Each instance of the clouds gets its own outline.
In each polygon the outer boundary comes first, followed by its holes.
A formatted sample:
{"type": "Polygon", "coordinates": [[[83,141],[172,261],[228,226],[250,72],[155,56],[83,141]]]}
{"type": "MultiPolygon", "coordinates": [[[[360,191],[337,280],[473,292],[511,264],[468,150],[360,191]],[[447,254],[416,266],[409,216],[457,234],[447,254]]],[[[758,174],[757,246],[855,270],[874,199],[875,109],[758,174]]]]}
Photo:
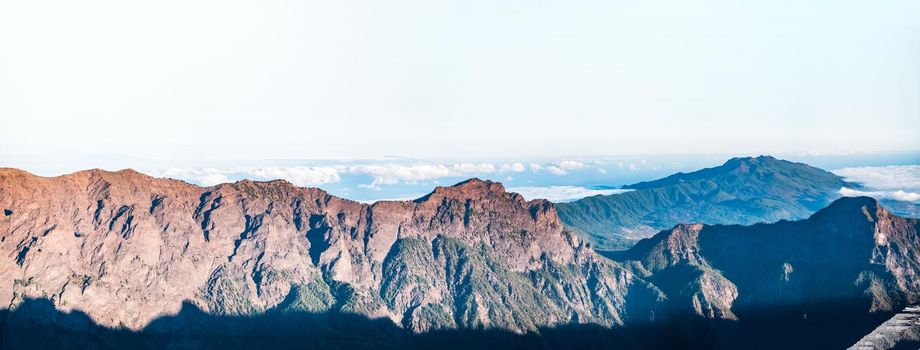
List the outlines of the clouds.
{"type": "Polygon", "coordinates": [[[559,176],[567,175],[570,170],[580,170],[585,168],[587,166],[583,163],[578,161],[567,160],[546,166],[545,169],[548,173],[559,176]]]}
{"type": "Polygon", "coordinates": [[[169,169],[149,171],[150,175],[156,177],[165,177],[183,180],[192,183],[205,186],[210,186],[228,182],[230,181],[225,170],[214,168],[204,168],[200,169],[188,168],[167,168],[169,169]]]}
{"type": "Polygon", "coordinates": [[[863,196],[872,197],[878,199],[891,199],[899,201],[914,202],[920,202],[920,193],[908,192],[902,190],[892,191],[866,191],[856,190],[844,187],[839,190],[840,195],[848,197],[863,196]]]}
{"type": "Polygon", "coordinates": [[[555,175],[560,176],[566,175],[567,173],[565,170],[560,167],[553,165],[549,165],[551,166],[546,167],[546,171],[551,174],[555,175]]]}
{"type": "Polygon", "coordinates": [[[510,192],[514,192],[520,194],[529,200],[536,199],[546,199],[553,202],[565,202],[572,201],[591,196],[598,195],[607,195],[621,193],[631,191],[622,189],[594,189],[578,186],[547,186],[543,187],[513,187],[506,189],[510,192]]]}
{"type": "Polygon", "coordinates": [[[397,164],[375,165],[366,165],[347,167],[342,170],[352,174],[360,174],[372,176],[374,180],[369,184],[363,184],[362,187],[369,188],[379,188],[380,185],[393,185],[401,182],[412,183],[449,177],[471,177],[480,174],[490,174],[496,172],[496,166],[486,163],[477,164],[465,163],[458,164],[425,164],[403,165],[397,164]]]}
{"type": "Polygon", "coordinates": [[[525,171],[525,166],[521,163],[506,163],[501,165],[500,170],[502,172],[521,172],[525,171]]]}
{"type": "Polygon", "coordinates": [[[238,167],[216,168],[169,168],[162,170],[155,170],[150,172],[152,176],[174,178],[205,186],[210,186],[230,182],[234,179],[248,178],[255,180],[268,180],[281,179],[286,180],[298,186],[316,186],[340,181],[339,170],[335,167],[320,166],[316,167],[284,167],[271,166],[267,167],[238,167]]]}
{"type": "Polygon", "coordinates": [[[245,178],[256,180],[266,180],[283,179],[299,186],[316,186],[340,182],[343,176],[371,176],[370,182],[358,185],[364,188],[378,189],[382,185],[394,185],[402,183],[412,184],[424,181],[433,181],[438,179],[455,177],[459,178],[479,176],[498,173],[516,173],[526,171],[522,163],[506,163],[499,166],[487,163],[456,163],[452,164],[432,163],[417,163],[415,164],[371,164],[347,166],[343,165],[285,167],[281,166],[253,167],[195,168],[171,168],[149,171],[154,176],[175,178],[206,186],[210,186],[245,178]]]}
{"type": "Polygon", "coordinates": [[[844,177],[846,181],[858,183],[865,188],[858,190],[844,187],[840,189],[839,193],[844,196],[868,196],[880,199],[890,199],[911,202],[920,202],[920,165],[906,165],[902,166],[868,167],[855,167],[838,169],[832,172],[838,175],[844,177]]]}
{"type": "Polygon", "coordinates": [[[265,167],[247,170],[243,173],[262,179],[284,179],[298,186],[315,186],[330,183],[339,182],[341,179],[338,170],[332,167],[265,167]]]}
{"type": "Polygon", "coordinates": [[[555,201],[568,201],[594,195],[618,193],[618,190],[585,188],[584,184],[621,184],[615,165],[607,168],[602,161],[587,159],[556,159],[520,161],[516,160],[466,161],[443,161],[403,159],[301,161],[279,161],[275,163],[253,164],[230,164],[199,168],[178,166],[143,171],[154,176],[174,178],[203,186],[210,186],[247,179],[256,181],[285,180],[299,187],[319,187],[337,196],[371,202],[376,200],[417,198],[420,194],[429,192],[436,186],[447,186],[473,177],[502,182],[508,187],[513,183],[528,198],[545,198],[555,201]]]}
{"type": "Polygon", "coordinates": [[[370,179],[356,185],[361,188],[379,190],[383,186],[402,184],[414,184],[430,181],[435,182],[444,178],[459,178],[484,177],[500,174],[507,182],[514,178],[509,175],[530,171],[535,174],[544,173],[559,176],[568,175],[570,171],[580,170],[589,168],[584,162],[570,160],[541,163],[531,163],[527,166],[521,162],[487,163],[460,162],[456,163],[432,162],[402,163],[391,162],[350,165],[335,164],[314,166],[284,166],[188,168],[178,167],[148,171],[154,176],[175,178],[206,186],[210,186],[241,179],[266,180],[283,179],[299,186],[317,186],[340,182],[344,176],[369,177],[370,179]]]}
{"type": "Polygon", "coordinates": [[[626,163],[622,162],[618,162],[617,165],[621,170],[638,171],[657,170],[661,168],[659,165],[651,163],[644,159],[639,160],[626,163]]]}
{"type": "Polygon", "coordinates": [[[868,167],[854,167],[838,169],[832,172],[838,175],[844,177],[846,181],[859,183],[868,188],[883,190],[896,190],[900,189],[909,190],[920,190],[920,165],[904,165],[900,166],[868,167]]]}

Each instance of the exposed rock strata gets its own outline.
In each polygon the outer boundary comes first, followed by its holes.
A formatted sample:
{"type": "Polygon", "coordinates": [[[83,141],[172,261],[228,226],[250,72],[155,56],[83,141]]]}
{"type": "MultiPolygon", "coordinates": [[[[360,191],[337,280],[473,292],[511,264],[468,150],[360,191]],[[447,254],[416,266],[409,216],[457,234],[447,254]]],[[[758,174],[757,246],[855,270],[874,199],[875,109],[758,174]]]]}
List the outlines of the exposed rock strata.
{"type": "Polygon", "coordinates": [[[897,347],[906,348],[913,346],[913,348],[920,347],[920,307],[912,306],[905,309],[888,320],[854,344],[850,349],[855,350],[871,350],[892,349],[897,347]]]}
{"type": "MultiPolygon", "coordinates": [[[[11,309],[30,299],[49,300],[57,310],[85,312],[93,321],[106,327],[141,329],[158,317],[178,314],[185,301],[211,315],[242,316],[290,312],[353,314],[390,320],[413,333],[442,329],[503,329],[522,333],[570,323],[588,323],[606,326],[663,324],[670,315],[691,314],[714,322],[721,343],[736,344],[732,338],[762,337],[760,323],[766,319],[777,330],[809,332],[850,317],[884,314],[920,300],[920,244],[918,220],[895,217],[870,198],[842,198],[806,220],[744,226],[681,224],[638,243],[632,250],[612,254],[613,261],[599,256],[563,226],[552,203],[541,200],[527,201],[496,183],[474,179],[449,187],[440,187],[419,200],[380,202],[368,205],[338,198],[318,189],[300,188],[283,181],[260,182],[244,181],[205,188],[174,180],[153,178],[131,171],[109,172],[93,170],[52,178],[39,177],[13,169],[0,169],[0,300],[11,309]],[[839,314],[823,312],[840,306],[847,310],[839,314]]],[[[851,344],[857,341],[837,334],[815,334],[812,345],[851,344]]],[[[863,335],[879,323],[852,328],[863,335]]]]}
{"type": "Polygon", "coordinates": [[[502,328],[521,332],[555,324],[574,322],[613,325],[651,317],[653,309],[629,310],[629,299],[663,300],[659,290],[587,248],[585,244],[563,227],[552,204],[543,200],[526,201],[519,195],[505,192],[501,184],[474,179],[449,187],[440,187],[417,201],[386,201],[369,205],[338,198],[316,188],[298,188],[284,181],[259,182],[245,181],[205,188],[170,179],[157,179],[129,170],[114,172],[91,170],[53,178],[38,177],[15,169],[0,169],[0,208],[5,209],[0,234],[0,300],[11,309],[26,298],[47,298],[60,310],[82,310],[101,325],[139,329],[158,316],[178,313],[183,301],[189,301],[210,314],[245,315],[274,310],[291,310],[351,312],[374,317],[385,317],[416,331],[443,328],[502,328]]]}

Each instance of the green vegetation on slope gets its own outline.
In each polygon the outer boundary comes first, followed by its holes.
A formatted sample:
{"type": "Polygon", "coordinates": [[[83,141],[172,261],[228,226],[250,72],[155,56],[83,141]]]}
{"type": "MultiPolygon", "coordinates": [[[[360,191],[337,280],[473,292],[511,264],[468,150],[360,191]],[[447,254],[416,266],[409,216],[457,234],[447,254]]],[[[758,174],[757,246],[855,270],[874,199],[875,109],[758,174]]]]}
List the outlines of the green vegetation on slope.
{"type": "Polygon", "coordinates": [[[638,240],[681,223],[732,224],[748,224],[805,218],[839,197],[838,191],[845,186],[853,186],[834,174],[805,164],[786,161],[767,156],[734,158],[720,166],[689,173],[678,173],[659,180],[639,183],[623,187],[634,191],[614,195],[589,197],[574,202],[557,204],[560,216],[564,223],[596,245],[600,250],[617,250],[629,248],[638,240]]]}

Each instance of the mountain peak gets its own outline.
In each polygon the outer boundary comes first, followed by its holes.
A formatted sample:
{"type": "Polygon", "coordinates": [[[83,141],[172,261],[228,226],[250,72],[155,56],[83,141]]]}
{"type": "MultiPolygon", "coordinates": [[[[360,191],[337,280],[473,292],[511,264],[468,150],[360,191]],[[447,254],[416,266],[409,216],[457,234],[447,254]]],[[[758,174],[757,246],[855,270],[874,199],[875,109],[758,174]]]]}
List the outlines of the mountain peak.
{"type": "Polygon", "coordinates": [[[296,188],[299,187],[290,182],[284,179],[277,179],[262,181],[253,180],[249,179],[243,179],[228,184],[236,187],[267,188],[296,188]]]}
{"type": "Polygon", "coordinates": [[[7,167],[0,167],[0,177],[19,177],[26,176],[33,177],[37,175],[35,175],[26,171],[19,169],[7,167]]]}
{"type": "Polygon", "coordinates": [[[648,236],[682,222],[699,222],[709,224],[746,224],[804,219],[839,197],[838,190],[849,185],[842,177],[818,168],[765,155],[732,158],[720,165],[687,173],[677,173],[660,179],[623,186],[633,192],[584,198],[575,202],[557,204],[562,221],[596,240],[597,245],[610,249],[618,249],[631,245],[636,239],[648,236]]]}
{"type": "Polygon", "coordinates": [[[734,161],[741,162],[782,162],[784,161],[769,155],[760,155],[755,157],[753,156],[740,157],[736,157],[729,159],[725,164],[730,163],[734,161]]]}
{"type": "Polygon", "coordinates": [[[739,157],[731,158],[718,168],[728,171],[739,169],[747,170],[751,167],[764,166],[772,168],[775,167],[783,168],[799,166],[807,166],[807,165],[780,159],[774,157],[769,155],[762,155],[754,157],[752,156],[744,157],[739,157]]]}
{"type": "Polygon", "coordinates": [[[887,212],[876,199],[864,196],[858,196],[856,197],[842,197],[833,201],[831,204],[815,213],[813,217],[818,218],[826,217],[831,218],[836,218],[850,216],[857,214],[865,215],[869,221],[876,221],[879,216],[887,212]]]}
{"type": "Polygon", "coordinates": [[[827,208],[831,209],[834,208],[847,208],[876,207],[880,207],[879,201],[871,197],[863,196],[857,196],[853,197],[842,197],[832,202],[827,208]]]}
{"type": "Polygon", "coordinates": [[[483,188],[498,192],[504,192],[504,188],[502,184],[498,182],[494,182],[489,180],[484,180],[477,178],[471,178],[448,187],[452,188],[465,189],[483,189],[483,188]]]}
{"type": "Polygon", "coordinates": [[[719,181],[720,177],[752,173],[781,173],[787,176],[794,175],[798,177],[806,178],[810,181],[819,182],[833,182],[835,186],[844,184],[841,178],[833,174],[806,164],[779,159],[768,155],[762,155],[755,157],[740,157],[732,158],[719,166],[707,168],[688,173],[680,172],[658,180],[647,181],[625,186],[622,188],[635,190],[667,186],[687,182],[704,180],[709,181],[719,181]]]}
{"type": "Polygon", "coordinates": [[[771,164],[793,163],[787,161],[778,159],[772,156],[766,155],[760,155],[758,156],[735,157],[726,161],[721,167],[729,168],[733,168],[742,165],[771,164]]]}
{"type": "Polygon", "coordinates": [[[459,199],[488,198],[487,197],[501,196],[507,193],[504,187],[501,183],[477,178],[472,178],[450,186],[438,186],[429,194],[419,199],[418,201],[426,201],[432,198],[438,198],[443,197],[459,199]]]}

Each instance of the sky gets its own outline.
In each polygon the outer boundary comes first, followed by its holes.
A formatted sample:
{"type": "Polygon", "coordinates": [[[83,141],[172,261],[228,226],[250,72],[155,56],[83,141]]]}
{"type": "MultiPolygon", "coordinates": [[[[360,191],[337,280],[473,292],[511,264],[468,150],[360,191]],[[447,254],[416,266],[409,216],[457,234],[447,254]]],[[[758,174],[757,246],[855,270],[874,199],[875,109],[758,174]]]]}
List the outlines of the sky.
{"type": "Polygon", "coordinates": [[[340,185],[357,197],[411,196],[416,188],[389,193],[386,187],[414,181],[420,186],[476,174],[503,180],[516,174],[501,165],[522,164],[516,187],[580,186],[555,189],[561,199],[578,191],[605,191],[637,179],[724,162],[728,155],[902,155],[886,164],[841,164],[831,168],[916,164],[920,137],[920,2],[914,1],[532,1],[155,1],[0,1],[0,166],[16,166],[47,176],[87,168],[134,168],[202,183],[239,177],[267,178],[277,174],[307,185],[340,185]],[[629,172],[628,165],[644,160],[658,169],[629,172]],[[565,161],[589,164],[577,169],[562,169],[565,161]],[[605,161],[606,178],[591,164],[605,161]],[[380,173],[409,173],[393,181],[380,173]],[[525,173],[544,174],[525,181],[525,173]],[[339,168],[306,172],[311,167],[339,168]]]}

